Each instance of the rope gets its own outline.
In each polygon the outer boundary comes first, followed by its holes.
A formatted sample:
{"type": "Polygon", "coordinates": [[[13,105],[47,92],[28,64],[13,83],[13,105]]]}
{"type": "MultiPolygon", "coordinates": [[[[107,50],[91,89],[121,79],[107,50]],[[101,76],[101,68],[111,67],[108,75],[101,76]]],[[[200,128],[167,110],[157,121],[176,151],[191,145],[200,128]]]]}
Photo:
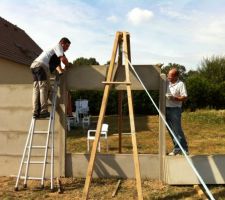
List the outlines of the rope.
{"type": "Polygon", "coordinates": [[[186,152],[183,148],[181,144],[180,143],[172,130],[169,126],[160,110],[159,109],[156,104],[147,90],[145,86],[138,75],[133,66],[129,60],[127,56],[127,53],[123,51],[123,52],[125,56],[127,61],[128,61],[129,65],[135,74],[145,91],[149,97],[154,106],[158,112],[159,114],[166,126],[169,130],[171,134],[180,148],[185,157],[187,161],[198,178],[200,182],[203,186],[211,200],[215,200],[215,199],[211,193],[207,186],[198,172],[194,166],[191,160],[188,156],[186,152]]]}

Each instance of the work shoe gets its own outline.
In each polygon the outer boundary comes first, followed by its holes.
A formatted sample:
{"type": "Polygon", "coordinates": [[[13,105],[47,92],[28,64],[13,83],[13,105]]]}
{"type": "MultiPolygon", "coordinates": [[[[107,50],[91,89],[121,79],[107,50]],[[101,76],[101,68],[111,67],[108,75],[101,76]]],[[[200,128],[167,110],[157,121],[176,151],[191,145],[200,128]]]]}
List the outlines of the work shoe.
{"type": "Polygon", "coordinates": [[[39,113],[33,113],[33,118],[39,118],[39,113]]]}
{"type": "Polygon", "coordinates": [[[40,113],[39,118],[45,118],[50,117],[50,113],[48,112],[43,112],[45,113],[40,113]]]}
{"type": "MultiPolygon", "coordinates": [[[[181,150],[173,150],[172,152],[168,153],[168,156],[174,156],[179,155],[183,155],[183,154],[181,150]]],[[[186,151],[185,151],[188,156],[190,154],[186,151]]]]}

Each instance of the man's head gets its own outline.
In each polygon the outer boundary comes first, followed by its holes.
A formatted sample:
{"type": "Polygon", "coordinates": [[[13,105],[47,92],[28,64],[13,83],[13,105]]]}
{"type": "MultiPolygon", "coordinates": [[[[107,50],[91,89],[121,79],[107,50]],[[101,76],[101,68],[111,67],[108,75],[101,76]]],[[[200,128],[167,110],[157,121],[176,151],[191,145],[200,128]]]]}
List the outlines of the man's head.
{"type": "Polygon", "coordinates": [[[60,43],[62,47],[64,52],[67,51],[71,43],[69,39],[65,37],[64,37],[60,40],[59,44],[60,43]]]}
{"type": "Polygon", "coordinates": [[[173,69],[170,69],[168,73],[167,78],[169,81],[169,82],[174,83],[178,80],[179,76],[179,71],[175,68],[171,68],[173,69]]]}

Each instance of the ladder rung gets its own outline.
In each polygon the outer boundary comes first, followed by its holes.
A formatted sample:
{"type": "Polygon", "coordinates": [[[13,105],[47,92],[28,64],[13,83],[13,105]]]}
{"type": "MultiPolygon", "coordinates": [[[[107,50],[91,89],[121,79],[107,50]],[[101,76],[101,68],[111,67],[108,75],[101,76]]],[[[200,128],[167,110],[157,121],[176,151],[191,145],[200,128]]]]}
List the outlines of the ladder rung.
{"type": "MultiPolygon", "coordinates": [[[[42,164],[46,163],[47,164],[51,164],[51,162],[45,161],[47,162],[41,161],[30,161],[29,164],[42,164]]],[[[22,163],[26,164],[29,162],[25,161],[22,163]]]]}
{"type": "Polygon", "coordinates": [[[50,117],[45,117],[47,118],[36,118],[36,120],[50,120],[50,117]]]}
{"type": "MultiPolygon", "coordinates": [[[[40,149],[44,149],[47,147],[45,146],[40,146],[35,145],[31,146],[31,148],[40,149]]],[[[30,148],[30,146],[27,146],[27,148],[30,148]]],[[[47,148],[50,148],[49,145],[47,148]]]]}
{"type": "Polygon", "coordinates": [[[49,132],[47,131],[34,131],[34,134],[47,134],[49,132]]]}
{"type": "Polygon", "coordinates": [[[42,180],[42,178],[38,177],[33,177],[27,176],[29,177],[21,176],[20,177],[21,179],[34,180],[42,180]]]}
{"type": "Polygon", "coordinates": [[[120,84],[131,85],[131,82],[108,82],[104,81],[101,83],[106,84],[120,84]]]}

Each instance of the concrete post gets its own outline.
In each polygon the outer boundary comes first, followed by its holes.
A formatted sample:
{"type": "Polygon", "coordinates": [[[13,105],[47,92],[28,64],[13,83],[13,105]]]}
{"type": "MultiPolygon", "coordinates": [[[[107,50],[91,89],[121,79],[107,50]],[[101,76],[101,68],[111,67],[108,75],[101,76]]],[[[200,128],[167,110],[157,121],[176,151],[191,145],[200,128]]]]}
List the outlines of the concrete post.
{"type": "MultiPolygon", "coordinates": [[[[161,181],[165,181],[164,174],[164,161],[166,153],[166,147],[165,134],[166,128],[165,124],[160,116],[159,117],[159,153],[160,171],[160,175],[159,176],[161,181]]],[[[166,76],[165,74],[161,74],[160,77],[159,95],[159,109],[165,119],[165,102],[166,84],[166,76]]]]}

